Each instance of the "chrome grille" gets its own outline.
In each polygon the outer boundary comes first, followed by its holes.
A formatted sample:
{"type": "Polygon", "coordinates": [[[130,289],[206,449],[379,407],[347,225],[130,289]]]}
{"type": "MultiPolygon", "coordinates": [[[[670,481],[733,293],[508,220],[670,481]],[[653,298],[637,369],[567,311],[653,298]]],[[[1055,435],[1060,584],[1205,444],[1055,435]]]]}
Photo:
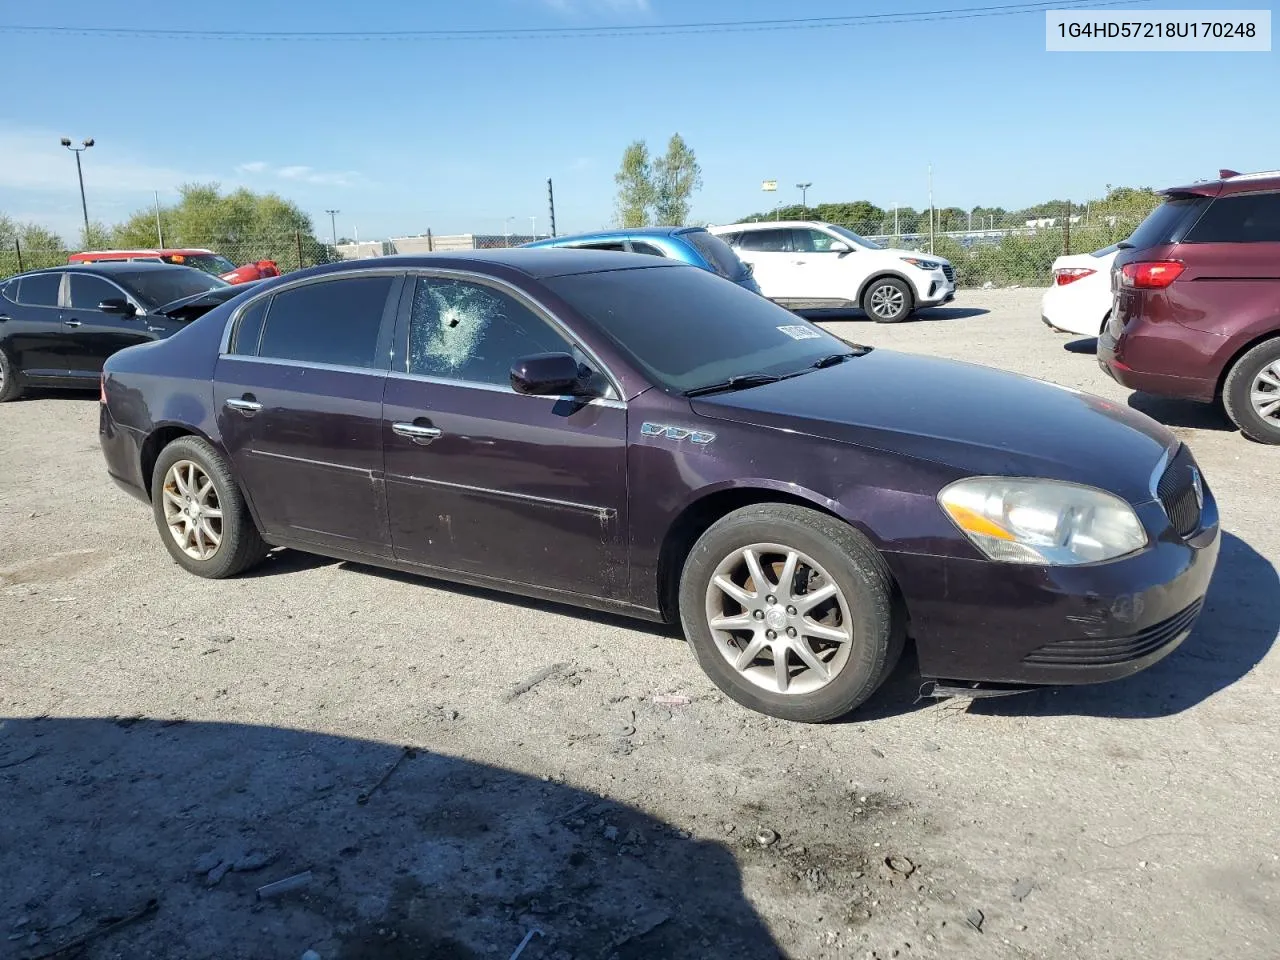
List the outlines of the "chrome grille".
{"type": "Polygon", "coordinates": [[[1192,628],[1202,609],[1203,599],[1198,601],[1171,617],[1133,635],[1118,637],[1063,640],[1044,645],[1024,657],[1023,663],[1050,666],[1100,666],[1118,664],[1142,658],[1176,641],[1192,628]]]}
{"type": "Polygon", "coordinates": [[[1201,521],[1203,493],[1203,481],[1189,449],[1183,444],[1157,483],[1156,493],[1176,533],[1183,538],[1189,537],[1199,529],[1201,521]]]}

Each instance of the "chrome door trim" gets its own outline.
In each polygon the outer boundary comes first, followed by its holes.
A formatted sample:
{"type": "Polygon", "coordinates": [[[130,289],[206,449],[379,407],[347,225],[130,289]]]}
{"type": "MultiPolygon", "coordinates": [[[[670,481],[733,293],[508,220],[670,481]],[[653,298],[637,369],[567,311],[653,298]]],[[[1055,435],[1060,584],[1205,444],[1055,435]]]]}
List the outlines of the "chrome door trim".
{"type": "Polygon", "coordinates": [[[451,482],[407,474],[387,475],[388,480],[425,484],[479,494],[590,513],[603,519],[614,519],[617,514],[616,509],[577,502],[451,482]]]}

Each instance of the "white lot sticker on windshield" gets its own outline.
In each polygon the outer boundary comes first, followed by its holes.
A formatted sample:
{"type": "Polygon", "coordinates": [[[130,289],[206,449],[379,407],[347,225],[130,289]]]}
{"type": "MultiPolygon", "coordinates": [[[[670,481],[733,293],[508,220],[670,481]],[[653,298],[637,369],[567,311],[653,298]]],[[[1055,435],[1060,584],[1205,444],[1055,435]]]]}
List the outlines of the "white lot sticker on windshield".
{"type": "Polygon", "coordinates": [[[777,327],[777,329],[795,340],[816,339],[820,337],[820,333],[815,329],[811,327],[803,325],[784,325],[777,327]]]}

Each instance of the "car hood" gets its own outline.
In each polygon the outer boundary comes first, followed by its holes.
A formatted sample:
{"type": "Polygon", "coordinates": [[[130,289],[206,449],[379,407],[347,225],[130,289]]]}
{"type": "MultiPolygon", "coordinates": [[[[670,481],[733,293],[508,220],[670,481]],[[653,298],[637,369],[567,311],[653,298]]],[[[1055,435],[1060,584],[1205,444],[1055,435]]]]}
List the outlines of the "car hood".
{"type": "Polygon", "coordinates": [[[704,417],[797,432],[942,463],[968,474],[1044,477],[1089,485],[1110,491],[1135,504],[1152,500],[1153,473],[1166,452],[1177,444],[1171,432],[1153,420],[1124,406],[1056,385],[978,365],[877,349],[837,365],[771,384],[692,400],[693,411],[704,417]]]}
{"type": "Polygon", "coordinates": [[[860,251],[874,254],[878,256],[896,259],[906,257],[942,263],[951,264],[947,258],[918,250],[909,250],[897,248],[883,248],[878,250],[872,250],[860,251]]]}
{"type": "Polygon", "coordinates": [[[193,320],[234,297],[243,293],[258,281],[250,281],[245,283],[216,288],[188,297],[181,298],[156,308],[153,312],[159,314],[179,319],[193,320]]]}

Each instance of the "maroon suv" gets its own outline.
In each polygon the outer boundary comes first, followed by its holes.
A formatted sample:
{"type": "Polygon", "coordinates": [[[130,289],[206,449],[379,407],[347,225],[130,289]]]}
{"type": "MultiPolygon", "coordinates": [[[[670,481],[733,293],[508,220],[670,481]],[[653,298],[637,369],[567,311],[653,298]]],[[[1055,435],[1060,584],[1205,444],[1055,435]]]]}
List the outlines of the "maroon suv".
{"type": "Polygon", "coordinates": [[[1280,171],[1243,175],[1223,169],[1219,179],[1163,191],[1166,199],[1123,244],[1112,269],[1113,308],[1110,321],[1099,341],[1098,356],[1102,368],[1118,382],[1135,390],[1206,402],[1220,401],[1231,419],[1246,436],[1258,441],[1280,445],[1280,171]]]}

